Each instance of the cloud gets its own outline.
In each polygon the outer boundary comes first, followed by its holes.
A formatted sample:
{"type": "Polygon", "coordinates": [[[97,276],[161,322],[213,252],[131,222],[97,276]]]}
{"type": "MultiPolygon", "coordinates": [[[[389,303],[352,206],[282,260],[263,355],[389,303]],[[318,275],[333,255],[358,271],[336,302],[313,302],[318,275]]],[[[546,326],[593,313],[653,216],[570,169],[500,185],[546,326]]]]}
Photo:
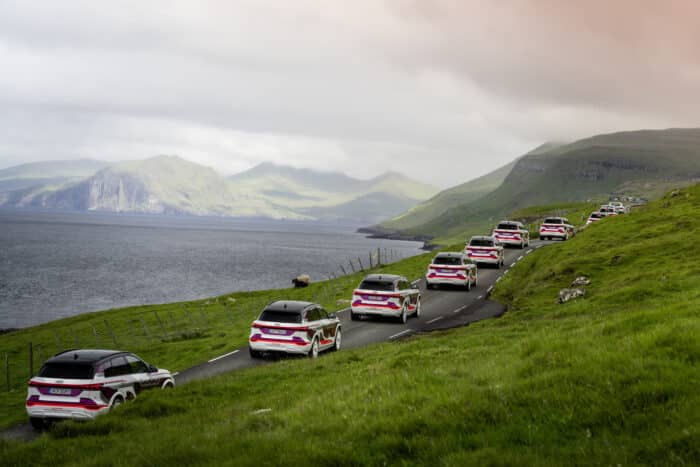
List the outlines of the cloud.
{"type": "Polygon", "coordinates": [[[445,0],[327,2],[313,1],[129,1],[102,3],[75,1],[35,3],[5,0],[0,18],[0,167],[33,160],[91,157],[118,160],[172,152],[227,172],[240,171],[264,160],[368,176],[392,169],[443,186],[458,183],[503,164],[543,141],[579,138],[593,133],[643,127],[697,126],[698,114],[694,104],[700,81],[700,34],[694,20],[700,16],[700,5],[692,1],[561,2],[553,0],[531,0],[494,2],[445,0]]]}

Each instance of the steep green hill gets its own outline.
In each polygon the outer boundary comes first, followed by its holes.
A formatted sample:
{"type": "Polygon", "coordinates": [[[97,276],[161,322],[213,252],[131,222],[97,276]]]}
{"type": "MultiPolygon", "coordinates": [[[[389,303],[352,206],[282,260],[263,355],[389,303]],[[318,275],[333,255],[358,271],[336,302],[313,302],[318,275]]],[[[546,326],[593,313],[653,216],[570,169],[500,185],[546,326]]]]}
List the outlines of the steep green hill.
{"type": "Polygon", "coordinates": [[[700,129],[671,129],[625,132],[596,136],[541,152],[532,153],[520,158],[499,187],[477,200],[452,207],[429,222],[406,230],[412,234],[429,235],[443,239],[461,235],[486,221],[491,222],[513,211],[526,206],[568,202],[578,202],[597,197],[604,197],[613,192],[649,197],[670,186],[689,184],[700,179],[700,129]]]}
{"type": "Polygon", "coordinates": [[[687,246],[700,240],[700,186],[696,186],[665,197],[633,214],[603,220],[568,242],[556,243],[528,255],[499,282],[494,296],[509,305],[509,312],[501,318],[450,331],[328,355],[316,361],[294,359],[193,383],[165,393],[143,395],[117,412],[90,423],[65,423],[34,443],[0,442],[0,453],[6,465],[94,465],[117,461],[122,464],[263,465],[700,465],[700,293],[700,251],[687,246]],[[557,293],[580,274],[590,278],[585,297],[562,305],[557,303],[557,293]]]}

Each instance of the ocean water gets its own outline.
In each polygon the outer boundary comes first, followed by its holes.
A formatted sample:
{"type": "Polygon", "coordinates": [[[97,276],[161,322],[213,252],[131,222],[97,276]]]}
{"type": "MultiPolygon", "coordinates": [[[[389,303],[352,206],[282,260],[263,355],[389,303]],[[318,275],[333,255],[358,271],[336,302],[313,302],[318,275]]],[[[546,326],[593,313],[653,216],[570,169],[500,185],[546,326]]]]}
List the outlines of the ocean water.
{"type": "Polygon", "coordinates": [[[212,218],[147,216],[119,214],[0,211],[0,329],[24,327],[86,312],[133,305],[189,300],[237,291],[291,287],[291,279],[301,273],[308,273],[313,280],[325,279],[331,273],[339,274],[341,263],[348,270],[348,259],[360,256],[366,265],[369,252],[378,248],[393,249],[401,258],[419,254],[422,245],[416,242],[369,239],[355,232],[356,226],[330,224],[212,218]]]}

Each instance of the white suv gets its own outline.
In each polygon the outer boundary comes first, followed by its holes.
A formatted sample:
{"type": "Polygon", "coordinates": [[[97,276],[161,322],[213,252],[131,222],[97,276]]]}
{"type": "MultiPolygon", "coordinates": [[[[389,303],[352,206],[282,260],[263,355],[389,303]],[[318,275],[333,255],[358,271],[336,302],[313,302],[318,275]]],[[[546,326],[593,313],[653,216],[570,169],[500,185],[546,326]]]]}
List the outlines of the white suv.
{"type": "Polygon", "coordinates": [[[328,349],[339,350],[341,345],[341,330],[340,321],[336,315],[327,313],[325,309],[318,304],[300,301],[276,301],[267,306],[263,311],[258,319],[252,323],[249,340],[249,351],[251,358],[261,358],[263,354],[268,352],[306,355],[316,359],[321,351],[328,349]]]}
{"type": "Polygon", "coordinates": [[[32,425],[37,430],[45,426],[47,421],[59,419],[91,419],[135,397],[141,390],[153,388],[170,388],[175,386],[174,378],[168,370],[160,369],[148,364],[132,353],[110,350],[81,349],[64,351],[46,361],[36,377],[31,378],[28,384],[28,394],[25,406],[32,425]]]}
{"type": "Polygon", "coordinates": [[[421,311],[421,296],[418,287],[413,285],[403,276],[384,274],[371,274],[366,276],[354,291],[351,302],[351,320],[358,320],[365,315],[382,316],[398,318],[401,323],[406,323],[409,314],[419,318],[421,311]]]}
{"type": "Polygon", "coordinates": [[[521,249],[529,246],[529,232],[525,226],[520,222],[506,220],[499,223],[492,232],[492,236],[502,244],[505,245],[515,245],[520,247],[521,249]]]}
{"type": "Polygon", "coordinates": [[[539,234],[541,240],[553,240],[554,238],[558,238],[562,240],[567,240],[575,235],[575,227],[569,223],[568,219],[561,217],[551,217],[549,218],[545,218],[542,224],[540,225],[539,234]]]}
{"type": "Polygon", "coordinates": [[[436,255],[429,266],[425,277],[427,288],[430,289],[440,285],[454,285],[464,287],[468,291],[477,285],[478,274],[476,265],[462,252],[443,252],[436,255]]]}
{"type": "Polygon", "coordinates": [[[504,251],[503,247],[498,240],[491,236],[473,236],[465,247],[466,253],[468,258],[477,263],[482,263],[495,265],[499,268],[503,266],[504,262],[504,251]]]}

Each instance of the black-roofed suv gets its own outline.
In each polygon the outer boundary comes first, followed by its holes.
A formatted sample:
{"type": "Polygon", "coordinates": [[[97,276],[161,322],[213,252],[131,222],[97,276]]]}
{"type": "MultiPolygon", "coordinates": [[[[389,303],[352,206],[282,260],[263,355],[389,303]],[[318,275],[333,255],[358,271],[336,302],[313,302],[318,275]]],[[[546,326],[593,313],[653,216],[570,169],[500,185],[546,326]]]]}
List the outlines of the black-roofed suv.
{"type": "Polygon", "coordinates": [[[408,315],[419,317],[421,312],[421,297],[419,288],[413,285],[403,276],[384,274],[371,274],[366,276],[354,291],[351,302],[351,320],[358,320],[363,316],[380,316],[396,318],[402,323],[406,324],[408,315]]]}
{"type": "Polygon", "coordinates": [[[321,351],[329,349],[340,350],[342,336],[340,322],[335,314],[329,313],[320,305],[314,303],[299,301],[276,301],[265,307],[258,319],[252,323],[249,339],[249,351],[251,358],[260,358],[266,353],[282,353],[307,355],[315,359],[321,351]]]}
{"type": "Polygon", "coordinates": [[[135,397],[143,389],[175,387],[174,378],[168,370],[160,369],[148,364],[132,353],[110,350],[86,349],[75,349],[59,353],[45,362],[37,375],[29,380],[26,408],[32,426],[37,429],[44,427],[47,421],[62,419],[91,419],[135,397]]]}

